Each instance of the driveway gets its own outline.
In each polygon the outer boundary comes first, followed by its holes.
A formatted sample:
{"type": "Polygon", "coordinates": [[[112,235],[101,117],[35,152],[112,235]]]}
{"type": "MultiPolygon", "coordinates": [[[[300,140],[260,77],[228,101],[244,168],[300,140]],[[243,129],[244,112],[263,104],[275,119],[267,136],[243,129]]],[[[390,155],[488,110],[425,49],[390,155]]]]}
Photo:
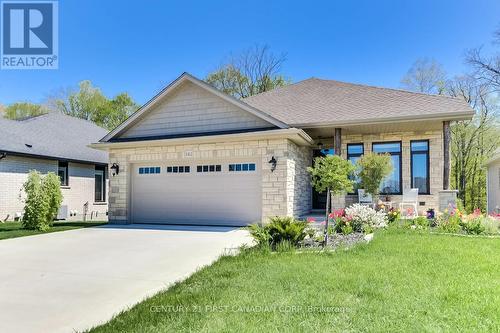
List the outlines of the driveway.
{"type": "Polygon", "coordinates": [[[105,226],[60,232],[0,241],[0,332],[67,332],[80,331],[107,321],[115,314],[151,295],[188,276],[201,267],[210,264],[222,254],[227,253],[250,240],[247,231],[224,227],[187,227],[139,225],[117,226],[105,226]]]}

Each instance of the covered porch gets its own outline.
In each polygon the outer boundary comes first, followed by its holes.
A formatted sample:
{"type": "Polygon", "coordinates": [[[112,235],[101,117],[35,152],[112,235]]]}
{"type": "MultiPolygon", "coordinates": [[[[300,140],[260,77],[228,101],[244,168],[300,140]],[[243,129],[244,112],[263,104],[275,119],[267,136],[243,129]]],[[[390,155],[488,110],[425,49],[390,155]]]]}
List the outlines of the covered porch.
{"type": "MultiPolygon", "coordinates": [[[[445,119],[430,120],[350,124],[337,126],[319,125],[303,129],[314,139],[315,144],[313,148],[312,158],[323,155],[336,154],[354,163],[364,154],[369,152],[386,153],[391,155],[393,166],[393,172],[384,182],[381,187],[380,200],[390,202],[394,207],[398,207],[405,192],[412,188],[419,188],[418,202],[417,206],[419,215],[423,215],[430,208],[440,211],[450,204],[456,202],[456,192],[449,189],[450,169],[450,121],[445,119]]],[[[326,204],[326,193],[316,193],[313,189],[311,197],[311,212],[301,217],[323,220],[326,204]]],[[[355,183],[355,191],[344,196],[336,196],[332,198],[332,209],[344,208],[358,202],[357,188],[361,186],[355,183]]]]}

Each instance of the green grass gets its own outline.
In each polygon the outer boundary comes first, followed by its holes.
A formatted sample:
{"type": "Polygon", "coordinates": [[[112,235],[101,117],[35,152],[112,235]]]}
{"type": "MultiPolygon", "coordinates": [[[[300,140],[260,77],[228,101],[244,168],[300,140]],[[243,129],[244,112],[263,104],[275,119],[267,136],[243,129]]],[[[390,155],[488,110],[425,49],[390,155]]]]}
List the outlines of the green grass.
{"type": "Polygon", "coordinates": [[[282,253],[272,254],[253,251],[247,251],[235,257],[223,257],[213,265],[203,269],[186,280],[122,313],[106,324],[90,331],[95,332],[322,332],[454,332],[500,331],[500,238],[463,237],[398,230],[378,232],[372,242],[347,251],[342,250],[331,253],[282,253]],[[331,308],[312,309],[308,306],[331,308]],[[259,312],[259,306],[268,308],[259,312]]]}
{"type": "Polygon", "coordinates": [[[21,237],[54,232],[76,229],[95,226],[106,224],[108,222],[54,222],[53,226],[49,230],[45,231],[41,231],[27,230],[23,229],[20,222],[8,222],[4,223],[0,223],[0,240],[12,238],[21,237]]]}

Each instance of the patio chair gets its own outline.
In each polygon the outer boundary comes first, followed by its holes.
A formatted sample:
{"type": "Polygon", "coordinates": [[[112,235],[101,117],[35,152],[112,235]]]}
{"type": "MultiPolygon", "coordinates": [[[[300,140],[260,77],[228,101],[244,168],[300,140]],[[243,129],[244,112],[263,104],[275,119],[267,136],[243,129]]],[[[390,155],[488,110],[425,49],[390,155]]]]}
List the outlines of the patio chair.
{"type": "Polygon", "coordinates": [[[373,202],[372,195],[368,193],[363,189],[358,189],[358,203],[362,205],[367,205],[365,206],[373,207],[373,202]]]}
{"type": "Polygon", "coordinates": [[[405,206],[408,207],[408,206],[412,208],[412,211],[410,217],[407,213],[404,217],[409,217],[413,218],[418,217],[418,188],[411,188],[413,189],[408,189],[403,191],[402,201],[401,201],[399,205],[400,207],[400,211],[403,212],[405,206]]]}

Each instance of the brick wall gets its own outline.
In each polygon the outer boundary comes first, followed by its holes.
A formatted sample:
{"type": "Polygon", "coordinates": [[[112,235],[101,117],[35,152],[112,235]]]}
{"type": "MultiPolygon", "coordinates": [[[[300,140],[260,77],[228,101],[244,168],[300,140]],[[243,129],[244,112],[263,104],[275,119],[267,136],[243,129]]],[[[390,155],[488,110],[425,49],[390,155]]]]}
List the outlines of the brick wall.
{"type": "MultiPolygon", "coordinates": [[[[0,219],[3,220],[8,216],[11,221],[14,217],[16,212],[22,212],[24,205],[23,201],[25,193],[21,190],[30,170],[37,170],[43,174],[50,172],[57,173],[58,162],[53,160],[39,159],[15,156],[8,156],[0,161],[0,219]]],[[[106,219],[107,204],[94,204],[94,165],[69,163],[69,186],[61,189],[63,196],[63,201],[62,205],[68,205],[68,214],[70,210],[77,210],[80,214],[70,219],[75,220],[82,220],[83,203],[89,201],[89,213],[93,211],[98,213],[98,219],[102,220],[106,219]]]]}

